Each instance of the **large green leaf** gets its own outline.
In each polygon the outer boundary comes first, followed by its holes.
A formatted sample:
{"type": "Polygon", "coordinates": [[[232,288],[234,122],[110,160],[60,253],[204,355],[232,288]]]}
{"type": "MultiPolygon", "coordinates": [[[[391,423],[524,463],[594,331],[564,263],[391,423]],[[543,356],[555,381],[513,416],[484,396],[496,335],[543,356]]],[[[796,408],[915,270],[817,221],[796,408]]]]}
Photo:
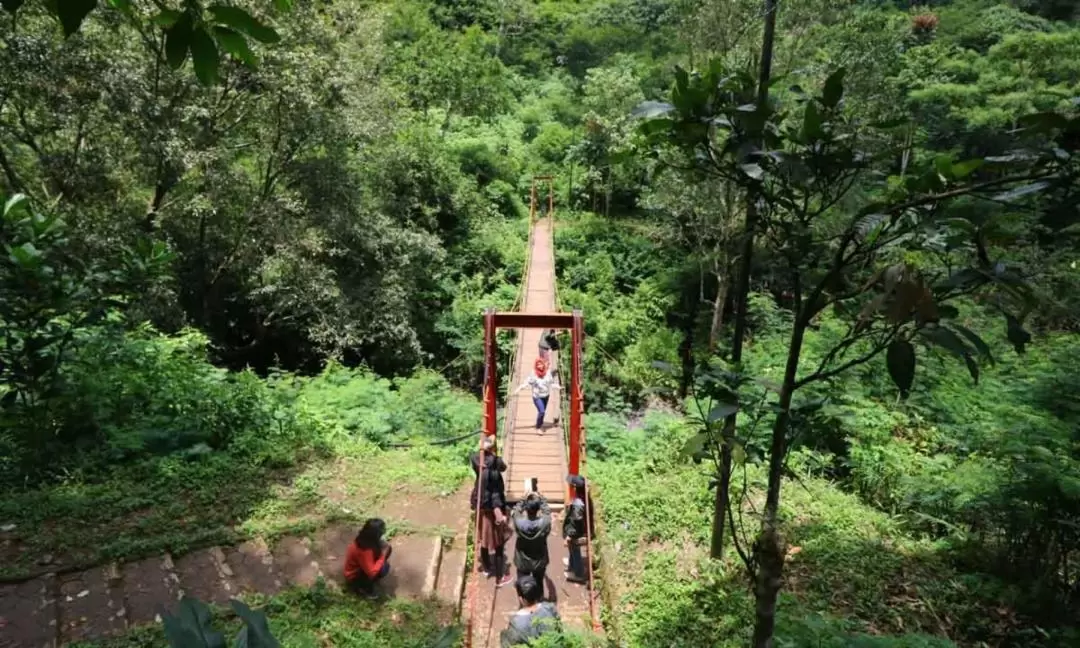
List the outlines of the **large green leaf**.
{"type": "Polygon", "coordinates": [[[66,37],[71,35],[78,31],[86,17],[97,5],[97,0],[62,0],[56,3],[56,7],[57,15],[63,27],[64,33],[66,37]]]}
{"type": "Polygon", "coordinates": [[[153,24],[166,28],[173,26],[183,15],[182,12],[166,8],[162,8],[160,12],[151,17],[150,20],[153,24]]]}
{"type": "Polygon", "coordinates": [[[238,60],[249,66],[255,66],[257,62],[256,56],[243,36],[237,32],[227,27],[215,26],[212,31],[215,39],[224,50],[238,60]]]}
{"type": "Polygon", "coordinates": [[[682,449],[681,455],[691,457],[701,455],[704,451],[705,446],[709,439],[708,433],[702,432],[688,438],[682,449]]]}
{"type": "Polygon", "coordinates": [[[823,134],[822,126],[823,120],[821,113],[815,101],[809,101],[806,105],[804,113],[802,132],[802,137],[804,141],[808,143],[818,140],[823,134]]]}
{"type": "Polygon", "coordinates": [[[1005,315],[1007,323],[1007,338],[1013,345],[1016,351],[1021,354],[1025,353],[1025,347],[1031,340],[1031,334],[1023,329],[1021,322],[1013,315],[1006,313],[1005,315]]]}
{"type": "Polygon", "coordinates": [[[263,24],[241,8],[218,5],[214,5],[207,8],[217,22],[246,34],[263,43],[274,43],[280,40],[278,34],[271,28],[263,24]]]}
{"type": "Polygon", "coordinates": [[[900,390],[902,396],[906,397],[913,385],[916,363],[915,348],[907,341],[903,340],[894,340],[886,350],[886,362],[888,371],[894,383],[900,390]]]}
{"type": "Polygon", "coordinates": [[[179,69],[183,64],[187,56],[192,41],[192,20],[190,14],[184,13],[178,18],[174,24],[165,30],[165,54],[168,65],[174,69],[179,69]]]}
{"type": "Polygon", "coordinates": [[[224,635],[214,630],[212,626],[212,615],[207,605],[198,600],[185,595],[180,602],[178,615],[164,614],[163,619],[167,637],[172,648],[226,648],[226,641],[224,635]]]}
{"type": "Polygon", "coordinates": [[[461,628],[458,626],[449,626],[438,631],[427,643],[431,648],[453,648],[458,645],[458,642],[461,635],[461,628]]]}
{"type": "Polygon", "coordinates": [[[708,416],[709,423],[722,419],[724,419],[737,412],[739,408],[736,404],[728,403],[721,403],[712,408],[708,416]]]}
{"type": "Polygon", "coordinates": [[[825,105],[830,108],[834,107],[839,103],[843,96],[844,90],[844,80],[846,73],[846,69],[842,67],[834,71],[827,79],[824,85],[822,100],[825,105]]]}
{"type": "Polygon", "coordinates": [[[980,356],[984,358],[992,364],[994,364],[994,360],[991,350],[985,341],[973,331],[958,323],[952,322],[950,326],[966,339],[976,349],[980,356]]]}
{"type": "Polygon", "coordinates": [[[650,119],[669,114],[674,110],[674,106],[670,103],[654,101],[645,101],[635,106],[630,115],[635,118],[650,119]]]}
{"type": "Polygon", "coordinates": [[[108,4],[112,7],[128,15],[132,15],[133,11],[132,0],[107,0],[108,4]]]}
{"type": "Polygon", "coordinates": [[[245,625],[237,636],[234,646],[236,648],[280,648],[280,644],[270,631],[268,620],[264,612],[251,610],[246,604],[236,599],[230,599],[230,605],[240,618],[244,621],[245,625]]]}
{"type": "Polygon", "coordinates": [[[921,335],[930,342],[948,351],[960,359],[964,361],[973,379],[977,384],[979,377],[979,368],[972,355],[971,350],[955,332],[940,326],[926,327],[920,330],[921,335]]]}
{"type": "Polygon", "coordinates": [[[979,168],[984,164],[984,160],[980,158],[976,158],[952,164],[951,171],[954,178],[959,179],[965,178],[979,168]]]}
{"type": "Polygon", "coordinates": [[[218,81],[219,53],[213,39],[205,30],[200,27],[194,30],[191,42],[191,52],[194,69],[197,77],[203,85],[213,85],[218,81]]]}
{"type": "Polygon", "coordinates": [[[1043,190],[1050,186],[1050,183],[1046,181],[1040,181],[1033,183],[1020,186],[1009,191],[997,194],[992,198],[996,201],[1008,202],[1043,190]]]}
{"type": "Polygon", "coordinates": [[[14,215],[22,212],[29,206],[29,199],[25,194],[17,193],[9,198],[4,204],[3,211],[3,215],[6,219],[10,215],[14,215]]]}

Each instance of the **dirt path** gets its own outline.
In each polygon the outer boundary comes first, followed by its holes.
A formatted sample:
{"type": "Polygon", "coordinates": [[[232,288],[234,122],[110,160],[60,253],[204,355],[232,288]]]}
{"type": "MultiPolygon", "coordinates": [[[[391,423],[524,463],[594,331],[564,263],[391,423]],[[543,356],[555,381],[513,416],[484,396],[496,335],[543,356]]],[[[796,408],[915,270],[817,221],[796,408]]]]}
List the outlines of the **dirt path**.
{"type": "MultiPolygon", "coordinates": [[[[229,599],[253,592],[271,595],[290,585],[309,587],[320,577],[340,587],[345,550],[356,534],[356,524],[338,523],[305,536],[286,536],[271,544],[256,540],[235,546],[213,547],[177,556],[166,554],[126,563],[115,563],[76,572],[46,575],[19,584],[0,586],[0,648],[43,648],[118,634],[133,626],[159,621],[161,610],[171,609],[185,592],[205,601],[226,604],[229,599]]],[[[435,597],[449,606],[458,606],[463,586],[469,513],[467,500],[469,484],[450,497],[422,499],[414,496],[386,503],[384,517],[392,528],[408,529],[390,539],[394,549],[391,571],[383,589],[392,596],[417,599],[435,597]]]]}

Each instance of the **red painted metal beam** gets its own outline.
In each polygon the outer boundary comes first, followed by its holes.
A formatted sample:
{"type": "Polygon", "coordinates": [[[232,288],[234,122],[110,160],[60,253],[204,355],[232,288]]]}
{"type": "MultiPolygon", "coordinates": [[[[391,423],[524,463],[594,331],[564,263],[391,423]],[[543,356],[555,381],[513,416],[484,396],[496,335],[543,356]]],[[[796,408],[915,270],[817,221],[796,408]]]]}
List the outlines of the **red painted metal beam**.
{"type": "Polygon", "coordinates": [[[571,382],[569,452],[569,462],[568,469],[571,474],[580,474],[580,456],[582,448],[582,415],[584,406],[582,380],[583,380],[582,365],[584,333],[583,316],[581,310],[576,310],[571,314],[572,319],[571,382]]]}
{"type": "Polygon", "coordinates": [[[509,312],[498,312],[493,315],[495,328],[535,328],[570,329],[574,327],[574,315],[570,313],[531,313],[509,312]]]}
{"type": "Polygon", "coordinates": [[[494,309],[488,309],[484,315],[484,347],[485,351],[484,368],[484,433],[495,442],[497,450],[497,405],[498,395],[496,329],[495,320],[496,314],[494,309]]]}

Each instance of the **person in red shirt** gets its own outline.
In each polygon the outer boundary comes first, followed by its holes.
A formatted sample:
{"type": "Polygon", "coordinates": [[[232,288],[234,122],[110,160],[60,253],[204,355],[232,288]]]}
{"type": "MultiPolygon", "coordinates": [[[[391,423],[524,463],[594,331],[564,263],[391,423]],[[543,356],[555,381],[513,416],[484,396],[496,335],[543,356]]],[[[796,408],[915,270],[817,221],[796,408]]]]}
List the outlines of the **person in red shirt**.
{"type": "Polygon", "coordinates": [[[386,576],[390,570],[389,559],[393,549],[383,538],[386,531],[385,522],[377,517],[367,520],[347,550],[344,571],[346,582],[351,591],[365,595],[371,598],[378,598],[378,593],[375,589],[375,584],[386,576]]]}

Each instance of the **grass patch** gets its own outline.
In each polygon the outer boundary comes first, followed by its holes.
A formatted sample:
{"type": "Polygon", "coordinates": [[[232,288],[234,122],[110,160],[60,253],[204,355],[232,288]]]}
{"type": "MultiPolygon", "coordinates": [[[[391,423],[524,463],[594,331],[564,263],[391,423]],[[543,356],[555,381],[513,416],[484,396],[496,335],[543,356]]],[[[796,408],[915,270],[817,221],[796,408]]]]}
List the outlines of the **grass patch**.
{"type": "MultiPolygon", "coordinates": [[[[355,648],[430,648],[438,637],[451,622],[453,614],[452,609],[433,601],[411,601],[396,599],[376,603],[331,589],[320,582],[313,589],[293,588],[272,597],[251,597],[249,603],[264,610],[269,617],[271,629],[282,645],[291,648],[322,648],[326,646],[349,646],[355,648]]],[[[160,624],[133,629],[119,637],[98,641],[73,644],[73,648],[144,648],[168,645],[160,624]]],[[[228,638],[234,636],[240,627],[240,621],[227,609],[215,608],[215,626],[223,630],[228,638]]]]}
{"type": "MultiPolygon", "coordinates": [[[[1013,605],[1016,593],[989,576],[960,571],[947,544],[924,539],[908,531],[901,521],[865,504],[822,478],[805,477],[787,482],[781,501],[790,556],[779,611],[777,637],[779,646],[867,646],[924,648],[996,642],[1027,635],[1013,605]]],[[[753,601],[743,569],[732,549],[723,562],[706,561],[710,529],[711,497],[706,470],[679,458],[678,449],[690,432],[675,416],[650,416],[645,420],[644,449],[633,457],[616,455],[590,464],[590,473],[602,492],[607,539],[619,563],[614,590],[615,609],[607,611],[620,636],[636,647],[746,646],[752,629],[753,601]]],[[[749,470],[750,501],[761,500],[765,476],[757,469],[749,470]]],[[[751,540],[759,526],[756,518],[747,509],[741,536],[751,540]]]]}
{"type": "Polygon", "coordinates": [[[98,484],[68,484],[7,496],[0,504],[0,520],[16,528],[3,534],[8,542],[4,549],[0,576],[10,580],[46,570],[78,568],[112,560],[130,560],[167,551],[177,554],[209,545],[232,543],[257,536],[270,540],[288,533],[309,532],[334,521],[357,521],[378,511],[391,495],[435,497],[451,493],[464,481],[469,468],[453,449],[418,449],[383,451],[354,444],[340,455],[313,459],[289,469],[273,469],[233,462],[230,457],[213,455],[194,461],[158,461],[116,472],[109,480],[98,484]],[[37,564],[50,557],[50,566],[37,564]]]}
{"type": "MultiPolygon", "coordinates": [[[[375,513],[392,518],[396,501],[434,499],[456,492],[468,474],[469,440],[454,445],[382,450],[376,442],[408,440],[419,444],[479,420],[479,406],[472,398],[450,392],[429,374],[403,382],[399,391],[408,395],[409,407],[397,409],[389,427],[379,422],[379,412],[402,403],[390,383],[357,372],[335,369],[315,379],[297,379],[274,388],[291,391],[284,400],[293,420],[289,435],[242,438],[227,450],[175,454],[132,462],[86,478],[74,478],[28,490],[8,490],[0,500],[0,526],[11,529],[0,533],[0,578],[12,580],[47,571],[79,569],[111,560],[131,560],[167,551],[177,554],[215,544],[227,544],[258,536],[270,540],[287,533],[308,532],[334,521],[357,521],[375,513]],[[432,430],[422,425],[424,411],[433,414],[440,428],[432,430]],[[350,394],[361,393],[360,405],[338,402],[350,394]]],[[[434,518],[428,526],[447,525],[448,521],[434,518]]]]}

